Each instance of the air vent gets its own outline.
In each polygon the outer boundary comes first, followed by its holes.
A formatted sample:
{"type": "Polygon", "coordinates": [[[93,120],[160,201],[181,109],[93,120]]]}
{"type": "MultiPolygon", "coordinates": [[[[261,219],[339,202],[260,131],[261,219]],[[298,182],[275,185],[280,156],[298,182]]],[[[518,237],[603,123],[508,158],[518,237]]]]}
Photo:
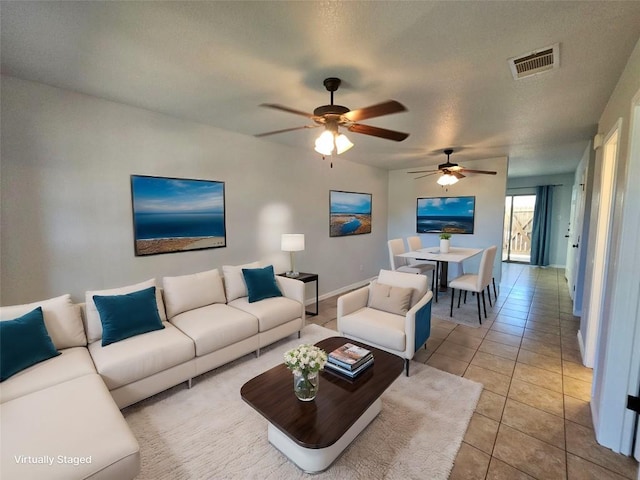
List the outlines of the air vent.
{"type": "Polygon", "coordinates": [[[515,80],[537,75],[559,67],[559,44],[555,44],[529,53],[522,56],[510,58],[508,61],[512,74],[515,80]]]}

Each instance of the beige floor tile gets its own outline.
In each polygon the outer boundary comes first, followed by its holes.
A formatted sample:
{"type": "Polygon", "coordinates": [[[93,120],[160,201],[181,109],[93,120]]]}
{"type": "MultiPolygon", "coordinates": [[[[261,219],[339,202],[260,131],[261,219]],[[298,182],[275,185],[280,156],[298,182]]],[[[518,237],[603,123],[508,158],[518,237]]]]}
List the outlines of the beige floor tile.
{"type": "Polygon", "coordinates": [[[582,364],[569,361],[564,361],[562,366],[563,370],[563,374],[567,377],[575,378],[576,379],[591,383],[593,378],[593,370],[582,365],[582,364]]]}
{"type": "Polygon", "coordinates": [[[562,375],[551,372],[543,369],[518,362],[515,367],[513,378],[527,382],[536,385],[561,393],[563,392],[563,386],[562,375]]]}
{"type": "Polygon", "coordinates": [[[330,322],[324,324],[323,327],[337,331],[337,320],[336,319],[329,321],[330,322]]]}
{"type": "Polygon", "coordinates": [[[491,457],[487,454],[476,448],[468,444],[463,442],[456,457],[453,468],[449,476],[449,480],[484,480],[491,457]]]}
{"type": "Polygon", "coordinates": [[[521,345],[521,348],[540,354],[560,359],[562,354],[562,348],[558,345],[552,345],[540,342],[527,338],[523,338],[521,345]]]}
{"type": "Polygon", "coordinates": [[[486,480],[536,480],[532,477],[503,462],[495,457],[492,457],[487,474],[486,480]]]}
{"type": "Polygon", "coordinates": [[[567,457],[568,480],[624,480],[625,477],[604,468],[579,457],[569,453],[567,457]]]}
{"type": "Polygon", "coordinates": [[[446,339],[451,332],[451,330],[442,328],[443,327],[433,326],[433,324],[431,330],[430,334],[430,338],[434,338],[441,339],[443,340],[446,339]]]}
{"type": "Polygon", "coordinates": [[[437,354],[445,355],[467,363],[469,363],[473,357],[476,352],[475,349],[466,347],[449,340],[444,340],[440,345],[436,351],[437,354]]]}
{"type": "Polygon", "coordinates": [[[499,310],[499,314],[502,316],[507,316],[515,318],[524,319],[526,319],[528,315],[528,310],[524,309],[518,310],[520,309],[513,309],[504,307],[499,310]]]}
{"type": "Polygon", "coordinates": [[[471,364],[485,368],[507,376],[511,376],[515,365],[515,361],[488,353],[480,351],[478,351],[471,360],[471,364]]]}
{"type": "Polygon", "coordinates": [[[528,317],[527,322],[529,324],[545,325],[549,326],[558,327],[560,326],[560,321],[558,317],[554,316],[538,315],[530,313],[528,317]]]}
{"type": "Polygon", "coordinates": [[[460,332],[473,337],[484,338],[488,331],[488,328],[484,328],[484,322],[482,327],[476,327],[464,325],[459,325],[453,330],[456,332],[460,332]]]}
{"type": "Polygon", "coordinates": [[[564,451],[501,423],[494,449],[494,456],[515,468],[541,480],[555,480],[566,479],[566,463],[564,451]]]}
{"type": "Polygon", "coordinates": [[[561,418],[528,405],[508,398],[505,407],[502,419],[502,423],[510,426],[533,437],[565,450],[565,435],[563,422],[561,418]]]}
{"type": "MultiPolygon", "coordinates": [[[[441,328],[439,329],[445,330],[449,332],[455,329],[457,325],[456,323],[451,321],[439,318],[433,318],[432,321],[432,327],[441,328]]],[[[447,315],[448,317],[448,313],[447,311],[447,315]]]]}
{"type": "Polygon", "coordinates": [[[497,421],[501,420],[506,398],[505,396],[498,394],[486,389],[483,389],[475,411],[478,413],[497,421]]]}
{"type": "Polygon", "coordinates": [[[519,352],[517,360],[518,362],[533,366],[556,373],[562,374],[562,362],[560,358],[548,356],[533,352],[529,350],[521,348],[519,352]]]}
{"type": "Polygon", "coordinates": [[[579,350],[570,349],[566,348],[562,348],[562,359],[568,361],[569,361],[580,364],[582,363],[582,358],[579,350]]]}
{"type": "Polygon", "coordinates": [[[579,350],[579,345],[578,341],[577,336],[571,335],[569,336],[564,336],[560,337],[561,339],[561,344],[563,349],[567,348],[575,350],[579,350]]]}
{"type": "Polygon", "coordinates": [[[524,334],[524,338],[529,338],[529,339],[553,345],[561,345],[561,338],[559,334],[555,334],[542,332],[537,331],[526,328],[524,334]]]}
{"type": "Polygon", "coordinates": [[[462,376],[467,368],[469,364],[466,362],[461,361],[445,355],[435,353],[427,360],[426,364],[438,369],[458,376],[462,376]]]}
{"type": "Polygon", "coordinates": [[[495,320],[495,323],[505,324],[512,325],[518,327],[524,327],[526,324],[526,319],[520,319],[512,317],[507,316],[503,316],[499,314],[498,314],[495,320]]]}
{"type": "Polygon", "coordinates": [[[516,360],[519,351],[518,347],[503,344],[489,340],[484,340],[477,350],[488,353],[512,360],[516,360]]]}
{"type": "Polygon", "coordinates": [[[511,379],[510,377],[498,373],[475,365],[469,365],[463,377],[465,377],[483,384],[485,389],[506,397],[508,392],[511,379]]]}
{"type": "Polygon", "coordinates": [[[554,325],[550,325],[546,323],[532,322],[528,321],[526,325],[527,329],[543,333],[548,333],[557,335],[561,335],[561,330],[559,326],[554,325]]]}
{"type": "Polygon", "coordinates": [[[481,344],[484,339],[473,336],[467,334],[463,332],[456,331],[452,331],[447,338],[447,340],[458,344],[468,348],[477,349],[480,344],[481,344]]]}
{"type": "Polygon", "coordinates": [[[562,417],[564,412],[563,407],[563,394],[535,385],[515,379],[512,379],[509,391],[507,395],[508,397],[543,411],[562,417]]]}
{"type": "Polygon", "coordinates": [[[565,395],[564,398],[564,414],[565,418],[579,424],[593,429],[593,421],[589,402],[565,395]]]}
{"type": "Polygon", "coordinates": [[[495,322],[492,327],[490,331],[494,331],[508,334],[521,337],[524,332],[524,328],[519,326],[512,325],[505,323],[495,322]]]}
{"type": "Polygon", "coordinates": [[[596,442],[594,432],[592,429],[577,424],[567,420],[565,423],[567,442],[567,452],[574,454],[582,458],[588,459],[592,462],[627,478],[635,480],[638,468],[637,463],[634,459],[617,454],[607,448],[600,445],[596,442]]]}
{"type": "Polygon", "coordinates": [[[502,343],[507,345],[519,347],[522,339],[520,336],[516,336],[504,333],[493,331],[489,331],[485,337],[485,340],[489,340],[494,341],[498,343],[502,343]]]}
{"type": "Polygon", "coordinates": [[[464,439],[465,442],[475,447],[488,454],[492,453],[499,425],[499,422],[477,413],[474,413],[467,429],[464,439]]]}
{"type": "Polygon", "coordinates": [[[569,377],[565,376],[563,385],[564,393],[569,396],[580,399],[584,401],[590,401],[591,395],[591,382],[586,382],[569,377]]]}

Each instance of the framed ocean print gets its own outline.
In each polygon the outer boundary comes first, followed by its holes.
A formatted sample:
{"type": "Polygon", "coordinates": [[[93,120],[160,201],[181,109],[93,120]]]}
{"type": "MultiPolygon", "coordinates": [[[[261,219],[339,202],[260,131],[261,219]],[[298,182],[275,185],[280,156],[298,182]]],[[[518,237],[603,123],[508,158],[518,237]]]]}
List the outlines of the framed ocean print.
{"type": "Polygon", "coordinates": [[[133,216],[135,256],[142,256],[214,248],[226,247],[225,190],[224,182],[208,180],[173,178],[136,175],[131,175],[131,192],[133,216]]]}
{"type": "Polygon", "coordinates": [[[330,190],[330,237],[336,237],[371,233],[372,223],[372,194],[330,190]]]}
{"type": "Polygon", "coordinates": [[[439,197],[417,198],[416,229],[417,233],[441,233],[464,234],[473,234],[474,230],[475,204],[475,196],[461,196],[459,197],[439,197]]]}

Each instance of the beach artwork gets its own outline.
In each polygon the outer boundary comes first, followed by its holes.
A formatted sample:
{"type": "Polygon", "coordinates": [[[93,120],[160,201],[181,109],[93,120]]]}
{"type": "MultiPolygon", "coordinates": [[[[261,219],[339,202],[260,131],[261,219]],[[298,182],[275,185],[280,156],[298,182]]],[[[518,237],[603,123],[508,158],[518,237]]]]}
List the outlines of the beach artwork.
{"type": "Polygon", "coordinates": [[[475,196],[465,196],[463,197],[443,197],[421,198],[417,198],[417,233],[441,233],[464,234],[473,234],[474,228],[475,200],[475,196]]]}
{"type": "Polygon", "coordinates": [[[224,182],[132,175],[131,181],[135,250],[135,255],[139,256],[222,247],[226,246],[225,208],[224,201],[224,182]]]}
{"type": "Polygon", "coordinates": [[[372,194],[337,191],[330,191],[330,237],[354,235],[371,233],[372,194]]]}

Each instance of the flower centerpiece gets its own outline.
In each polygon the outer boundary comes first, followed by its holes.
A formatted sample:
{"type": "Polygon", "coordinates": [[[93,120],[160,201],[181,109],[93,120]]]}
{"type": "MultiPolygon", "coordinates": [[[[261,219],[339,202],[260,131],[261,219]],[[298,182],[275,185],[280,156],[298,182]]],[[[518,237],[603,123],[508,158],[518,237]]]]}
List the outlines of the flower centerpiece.
{"type": "Polygon", "coordinates": [[[319,386],[318,382],[319,378],[318,372],[323,369],[327,361],[327,355],[325,351],[313,345],[303,344],[295,348],[286,352],[284,356],[284,362],[288,369],[292,371],[294,378],[294,391],[297,397],[303,401],[310,401],[314,399],[317,394],[319,386]]]}

